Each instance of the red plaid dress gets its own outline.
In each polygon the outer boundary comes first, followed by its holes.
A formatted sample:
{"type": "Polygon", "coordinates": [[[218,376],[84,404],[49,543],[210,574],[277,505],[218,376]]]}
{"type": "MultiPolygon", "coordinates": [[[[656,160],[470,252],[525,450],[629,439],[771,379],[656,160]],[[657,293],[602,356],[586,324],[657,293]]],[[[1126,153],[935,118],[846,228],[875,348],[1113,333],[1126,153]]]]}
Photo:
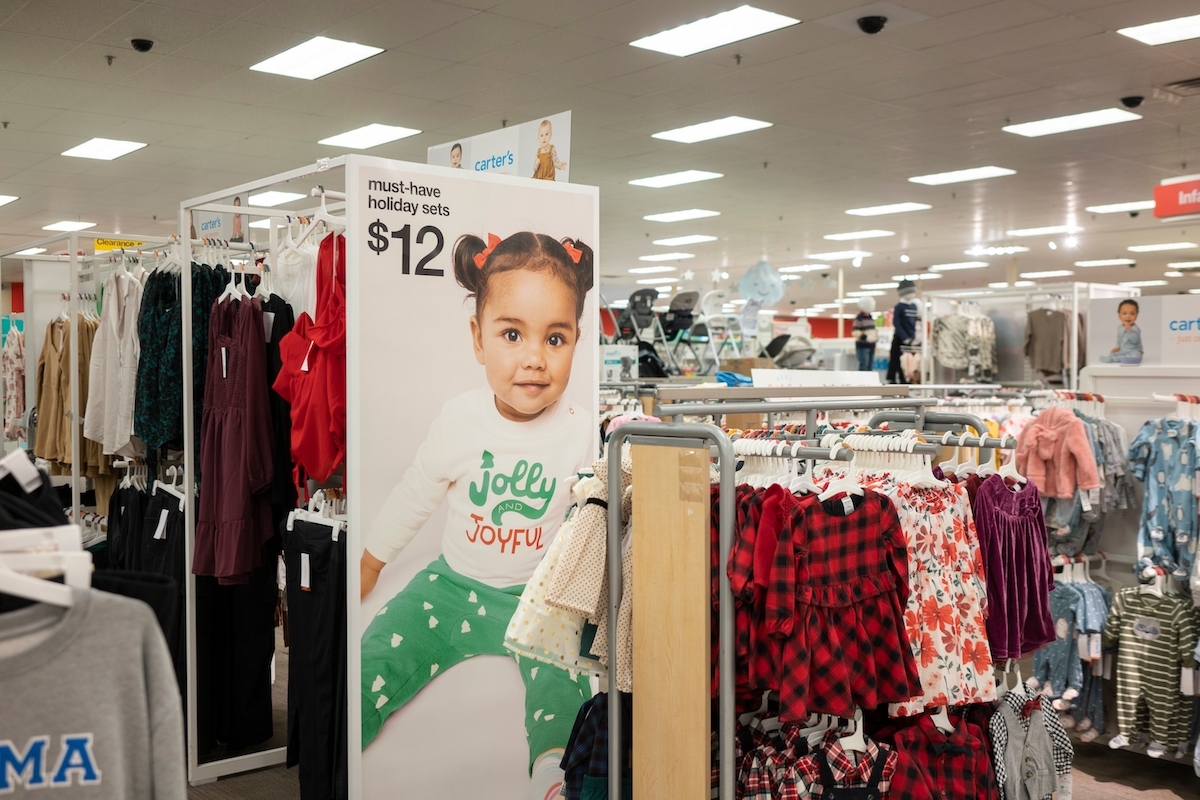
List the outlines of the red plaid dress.
{"type": "Polygon", "coordinates": [[[780,531],[766,601],[767,631],[783,640],[780,695],[781,719],[800,723],[811,711],[851,718],[856,707],[873,708],[882,703],[903,701],[921,692],[920,679],[904,626],[904,607],[909,593],[907,544],[895,509],[888,497],[868,489],[861,495],[848,497],[849,508],[838,498],[822,501],[812,495],[801,499],[780,531]]]}

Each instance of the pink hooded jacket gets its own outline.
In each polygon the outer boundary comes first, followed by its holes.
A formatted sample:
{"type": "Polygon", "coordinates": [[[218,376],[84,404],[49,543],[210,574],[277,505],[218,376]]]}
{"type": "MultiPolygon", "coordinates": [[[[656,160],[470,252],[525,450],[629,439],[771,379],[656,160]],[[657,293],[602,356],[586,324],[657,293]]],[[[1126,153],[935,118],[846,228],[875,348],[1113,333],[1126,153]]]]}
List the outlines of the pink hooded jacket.
{"type": "Polygon", "coordinates": [[[1016,456],[1016,466],[1019,471],[1033,481],[1043,495],[1063,499],[1073,498],[1077,489],[1085,491],[1100,487],[1101,483],[1095,458],[1084,423],[1070,409],[1053,407],[1043,411],[1026,427],[1019,441],[1016,456]]]}

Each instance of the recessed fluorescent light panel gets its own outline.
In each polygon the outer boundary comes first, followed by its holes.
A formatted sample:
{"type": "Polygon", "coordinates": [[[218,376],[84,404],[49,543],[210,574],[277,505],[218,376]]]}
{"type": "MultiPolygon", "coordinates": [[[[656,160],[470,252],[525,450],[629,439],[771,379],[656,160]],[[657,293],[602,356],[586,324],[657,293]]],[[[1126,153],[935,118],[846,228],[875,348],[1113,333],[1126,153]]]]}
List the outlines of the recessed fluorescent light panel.
{"type": "Polygon", "coordinates": [[[845,293],[849,297],[874,297],[885,296],[887,292],[876,290],[861,290],[857,291],[849,291],[845,293]]]}
{"type": "Polygon", "coordinates": [[[850,260],[858,258],[863,258],[873,256],[870,252],[858,250],[848,250],[814,254],[810,254],[808,257],[825,261],[850,260]]]}
{"type": "Polygon", "coordinates": [[[896,232],[875,229],[877,230],[867,230],[825,235],[823,238],[827,240],[840,241],[854,241],[862,239],[875,238],[880,238],[894,236],[896,232]]]}
{"type": "Polygon", "coordinates": [[[6,205],[19,199],[19,196],[0,195],[0,206],[6,205]]]}
{"type": "Polygon", "coordinates": [[[47,226],[43,226],[42,230],[61,231],[78,231],[93,227],[98,223],[91,222],[71,221],[61,221],[47,226]]]}
{"type": "Polygon", "coordinates": [[[892,276],[894,281],[900,281],[904,280],[915,281],[939,279],[943,277],[941,274],[935,273],[918,273],[916,274],[898,275],[892,276]]]}
{"type": "Polygon", "coordinates": [[[673,278],[649,278],[645,279],[641,279],[636,281],[637,284],[642,285],[657,285],[672,284],[677,282],[677,279],[673,278]]]}
{"type": "Polygon", "coordinates": [[[797,24],[800,20],[747,5],[675,27],[631,42],[631,46],[682,57],[761,35],[797,24]]]}
{"type": "Polygon", "coordinates": [[[1059,226],[1051,226],[1036,228],[1010,230],[1006,231],[1006,235],[1016,237],[1051,235],[1080,232],[1083,228],[1067,225],[1061,225],[1059,226]]]}
{"type": "Polygon", "coordinates": [[[1187,40],[1200,37],[1200,15],[1195,15],[1120,29],[1116,32],[1149,45],[1158,45],[1187,40]]]}
{"type": "Polygon", "coordinates": [[[706,235],[688,235],[684,236],[655,240],[652,243],[656,245],[665,246],[684,246],[715,241],[718,237],[706,235]]]}
{"type": "Polygon", "coordinates": [[[830,265],[820,264],[806,264],[800,265],[781,267],[776,270],[781,273],[803,273],[816,271],[830,269],[830,265]]]}
{"type": "Polygon", "coordinates": [[[318,144],[357,149],[367,149],[422,133],[420,130],[404,127],[379,124],[371,124],[353,130],[320,140],[318,144]]]}
{"type": "Polygon", "coordinates": [[[1084,268],[1108,267],[1113,266],[1130,266],[1136,264],[1136,260],[1124,258],[1118,258],[1114,259],[1105,259],[1078,261],[1074,262],[1074,266],[1084,268]]]}
{"type": "Polygon", "coordinates": [[[666,253],[640,256],[638,260],[643,261],[652,262],[667,261],[674,261],[694,258],[695,254],[680,252],[666,253]]]}
{"type": "Polygon", "coordinates": [[[627,271],[632,274],[654,274],[671,272],[676,271],[676,267],[663,265],[655,266],[631,268],[627,271]]]}
{"type": "Polygon", "coordinates": [[[1164,273],[1164,277],[1171,278],[1175,278],[1184,277],[1184,273],[1180,271],[1174,270],[1169,270],[1164,273]]]}
{"type": "Polygon", "coordinates": [[[931,209],[933,207],[927,204],[912,202],[905,202],[893,204],[845,210],[845,214],[860,216],[877,216],[931,209]]]}
{"type": "Polygon", "coordinates": [[[1063,277],[1067,277],[1075,274],[1070,270],[1049,270],[1044,271],[1020,273],[1020,277],[1027,279],[1039,279],[1063,277]]]}
{"type": "Polygon", "coordinates": [[[958,271],[985,268],[989,266],[989,262],[973,261],[958,262],[943,264],[931,265],[929,269],[935,272],[958,271]]]}
{"type": "Polygon", "coordinates": [[[1117,108],[1109,108],[1094,111],[1004,126],[1003,131],[1029,137],[1036,137],[1103,126],[1141,119],[1141,115],[1117,108]]]}
{"type": "Polygon", "coordinates": [[[1193,269],[1200,268],[1200,261],[1188,261],[1184,262],[1171,262],[1166,265],[1170,268],[1181,269],[1193,269]]]}
{"type": "MultiPolygon", "coordinates": [[[[1030,287],[1035,285],[1033,281],[1021,280],[1022,281],[1017,281],[1012,284],[1013,287],[1022,288],[1030,287]]],[[[1002,289],[1009,288],[1009,284],[1005,282],[988,283],[989,288],[994,289],[1002,289]]]]}
{"type": "Polygon", "coordinates": [[[1146,210],[1153,210],[1155,207],[1155,200],[1147,200],[1086,207],[1086,211],[1099,214],[1119,213],[1123,213],[1146,210]]]}
{"type": "Polygon", "coordinates": [[[86,142],[61,153],[62,156],[110,161],[145,147],[147,143],[99,138],[94,138],[86,142]]]}
{"type": "Polygon", "coordinates": [[[686,170],[684,171],[628,181],[630,185],[654,188],[663,188],[703,181],[724,177],[722,173],[699,170],[686,170]]]}
{"type": "Polygon", "coordinates": [[[1015,170],[993,166],[980,167],[908,178],[910,182],[933,186],[985,179],[1016,174],[1015,170]]]}
{"type": "Polygon", "coordinates": [[[1132,252],[1152,252],[1191,249],[1200,246],[1195,243],[1189,242],[1175,242],[1173,243],[1167,243],[1140,245],[1131,246],[1126,249],[1132,252]]]}
{"type": "Polygon", "coordinates": [[[1169,285],[1169,282],[1165,280],[1138,280],[1134,281],[1128,281],[1120,282],[1119,285],[1127,287],[1147,287],[1164,286],[1169,285]]]}
{"type": "Polygon", "coordinates": [[[701,209],[689,209],[685,210],[647,215],[643,217],[643,220],[667,223],[719,216],[721,212],[701,209]]]}
{"type": "Polygon", "coordinates": [[[1022,246],[990,246],[977,245],[963,253],[972,256],[987,256],[1010,255],[1027,252],[1029,252],[1029,248],[1022,246]]]}
{"type": "Polygon", "coordinates": [[[248,202],[249,206],[264,207],[272,207],[304,198],[307,195],[300,193],[277,191],[273,190],[257,194],[249,195],[248,202]]]}
{"type": "Polygon", "coordinates": [[[884,289],[893,289],[898,288],[898,282],[883,282],[881,283],[861,284],[860,288],[865,290],[884,289]]]}
{"type": "Polygon", "coordinates": [[[14,255],[23,256],[35,255],[40,254],[46,252],[46,248],[41,248],[33,247],[35,248],[30,248],[16,252],[14,255]]]}
{"type": "Polygon", "coordinates": [[[695,143],[751,131],[772,127],[773,123],[736,116],[731,116],[719,119],[652,134],[652,138],[667,140],[682,143],[695,143]]]}
{"type": "Polygon", "coordinates": [[[250,70],[309,80],[313,80],[383,52],[380,48],[318,36],[252,66],[250,70]]]}

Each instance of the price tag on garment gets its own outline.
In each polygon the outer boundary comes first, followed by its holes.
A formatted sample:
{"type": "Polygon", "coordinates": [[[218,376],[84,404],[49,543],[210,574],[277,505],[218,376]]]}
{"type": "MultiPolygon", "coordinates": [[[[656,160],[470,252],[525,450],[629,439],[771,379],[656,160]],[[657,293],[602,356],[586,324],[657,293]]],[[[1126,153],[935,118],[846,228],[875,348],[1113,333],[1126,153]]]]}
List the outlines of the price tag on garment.
{"type": "Polygon", "coordinates": [[[1098,633],[1088,634],[1088,655],[1087,660],[1097,662],[1103,659],[1102,646],[1102,634],[1098,633]]]}
{"type": "Polygon", "coordinates": [[[275,316],[275,312],[265,312],[264,310],[263,316],[265,341],[270,342],[272,333],[275,316]]]}
{"type": "Polygon", "coordinates": [[[278,556],[277,571],[277,586],[281,592],[286,592],[286,564],[282,555],[278,556]]]}
{"type": "Polygon", "coordinates": [[[1089,499],[1088,493],[1084,492],[1080,492],[1080,501],[1084,512],[1090,512],[1092,509],[1092,505],[1089,499]]]}
{"type": "Polygon", "coordinates": [[[1087,496],[1092,506],[1097,506],[1100,502],[1100,491],[1097,487],[1097,489],[1092,489],[1088,491],[1087,496]]]}
{"type": "Polygon", "coordinates": [[[1086,634],[1077,634],[1077,648],[1079,657],[1081,661],[1089,661],[1089,646],[1088,642],[1089,636],[1086,634]]]}
{"type": "Polygon", "coordinates": [[[311,591],[310,582],[310,563],[309,554],[302,552],[300,563],[301,568],[300,581],[300,587],[302,591],[311,591]]]}
{"type": "Polygon", "coordinates": [[[1191,668],[1185,667],[1181,669],[1180,678],[1180,694],[1190,696],[1194,695],[1195,675],[1195,670],[1191,668]]]}
{"type": "Polygon", "coordinates": [[[222,374],[223,378],[227,378],[227,348],[223,346],[221,349],[222,361],[222,374]]]}
{"type": "Polygon", "coordinates": [[[153,538],[157,540],[165,540],[166,536],[166,526],[169,515],[169,509],[163,509],[160,514],[160,518],[155,532],[153,538]]]}
{"type": "Polygon", "coordinates": [[[854,513],[854,506],[853,502],[849,496],[847,496],[842,498],[842,502],[844,511],[847,515],[854,513]]]}

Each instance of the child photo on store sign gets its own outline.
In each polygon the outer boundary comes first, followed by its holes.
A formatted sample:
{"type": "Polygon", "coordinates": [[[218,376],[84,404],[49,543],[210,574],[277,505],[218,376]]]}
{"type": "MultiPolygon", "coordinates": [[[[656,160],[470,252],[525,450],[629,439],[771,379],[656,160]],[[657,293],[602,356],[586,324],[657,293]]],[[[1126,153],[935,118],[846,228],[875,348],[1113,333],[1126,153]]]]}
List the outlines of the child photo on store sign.
{"type": "MultiPolygon", "coordinates": [[[[507,237],[463,235],[454,246],[454,275],[475,305],[469,322],[475,358],[484,368],[488,385],[448,400],[400,483],[396,485],[368,531],[360,567],[362,598],[373,590],[384,567],[401,553],[445,500],[449,507],[440,555],[379,610],[362,637],[363,749],[375,739],[388,716],[402,707],[440,673],[475,655],[512,655],[504,646],[505,633],[523,589],[557,533],[571,500],[571,487],[578,472],[592,463],[593,434],[590,414],[566,396],[588,291],[593,283],[593,253],[585,243],[522,230],[507,237]]],[[[560,761],[580,706],[591,696],[587,677],[527,660],[517,660],[526,693],[526,731],[529,747],[530,797],[542,798],[563,779],[560,761]]]]}

